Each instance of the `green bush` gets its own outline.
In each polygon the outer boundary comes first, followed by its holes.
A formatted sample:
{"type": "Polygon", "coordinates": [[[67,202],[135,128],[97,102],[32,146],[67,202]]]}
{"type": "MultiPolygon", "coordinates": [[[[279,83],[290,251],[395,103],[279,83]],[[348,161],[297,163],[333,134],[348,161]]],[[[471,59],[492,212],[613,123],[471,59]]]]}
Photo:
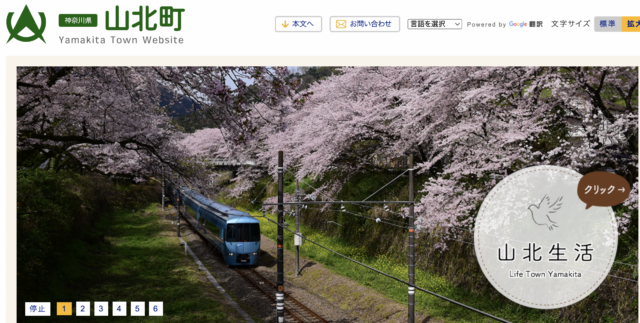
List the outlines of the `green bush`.
{"type": "Polygon", "coordinates": [[[152,201],[160,201],[160,185],[156,182],[137,185],[126,181],[115,182],[106,176],[90,173],[83,175],[67,171],[56,172],[39,169],[19,169],[17,173],[17,275],[20,298],[37,297],[44,287],[50,275],[58,266],[62,254],[76,238],[90,244],[102,243],[105,239],[94,227],[98,219],[103,215],[117,208],[129,210],[138,209],[152,201]]]}
{"type": "Polygon", "coordinates": [[[67,240],[75,219],[81,219],[84,213],[82,199],[71,188],[78,176],[72,173],[63,172],[57,173],[38,170],[18,170],[17,175],[17,264],[18,283],[21,289],[25,286],[27,290],[32,290],[43,283],[47,272],[54,265],[60,251],[67,240]]]}

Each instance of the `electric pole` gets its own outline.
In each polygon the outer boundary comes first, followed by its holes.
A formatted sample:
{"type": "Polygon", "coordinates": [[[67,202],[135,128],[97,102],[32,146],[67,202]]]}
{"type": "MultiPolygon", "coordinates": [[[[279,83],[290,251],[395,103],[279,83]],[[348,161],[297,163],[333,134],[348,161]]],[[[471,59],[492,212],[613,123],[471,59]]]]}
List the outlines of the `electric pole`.
{"type": "Polygon", "coordinates": [[[409,206],[409,257],[408,262],[409,270],[408,279],[409,277],[408,298],[408,323],[415,323],[415,284],[414,279],[415,275],[414,246],[414,207],[413,200],[414,202],[413,183],[413,155],[409,155],[409,202],[411,203],[409,206]]]}
{"type": "Polygon", "coordinates": [[[276,304],[276,309],[277,323],[284,323],[284,288],[283,265],[283,207],[284,209],[283,200],[283,151],[278,151],[278,166],[277,170],[278,176],[278,202],[277,221],[278,225],[277,234],[277,281],[276,304]]]}
{"type": "MultiPolygon", "coordinates": [[[[299,236],[300,232],[299,224],[300,226],[300,208],[299,203],[296,207],[296,213],[295,211],[296,219],[296,235],[294,241],[296,250],[295,259],[295,270],[296,276],[300,276],[300,267],[299,258],[300,246],[303,239],[299,236]]],[[[296,202],[301,202],[301,193],[299,189],[299,183],[296,179],[296,202]]]]}
{"type": "Polygon", "coordinates": [[[165,206],[164,208],[165,200],[165,187],[164,172],[162,175],[162,211],[165,211],[165,206]]]}
{"type": "Polygon", "coordinates": [[[177,213],[176,211],[177,219],[177,236],[180,237],[181,237],[180,226],[180,193],[179,189],[176,189],[177,193],[176,205],[177,213]]]}

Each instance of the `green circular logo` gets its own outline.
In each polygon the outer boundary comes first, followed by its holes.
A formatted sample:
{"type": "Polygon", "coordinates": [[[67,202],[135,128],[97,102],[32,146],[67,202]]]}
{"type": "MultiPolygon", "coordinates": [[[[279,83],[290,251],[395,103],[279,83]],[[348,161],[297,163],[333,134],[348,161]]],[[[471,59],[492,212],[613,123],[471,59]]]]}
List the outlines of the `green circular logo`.
{"type": "Polygon", "coordinates": [[[15,38],[19,41],[24,42],[30,42],[39,39],[46,43],[42,35],[45,29],[46,25],[46,18],[43,12],[39,12],[40,17],[42,26],[38,27],[28,7],[29,6],[25,6],[17,21],[15,26],[11,26],[11,22],[14,12],[9,12],[6,20],[7,28],[10,34],[10,36],[7,43],[15,38]],[[26,28],[28,29],[34,34],[28,37],[20,36],[19,33],[26,28]]]}

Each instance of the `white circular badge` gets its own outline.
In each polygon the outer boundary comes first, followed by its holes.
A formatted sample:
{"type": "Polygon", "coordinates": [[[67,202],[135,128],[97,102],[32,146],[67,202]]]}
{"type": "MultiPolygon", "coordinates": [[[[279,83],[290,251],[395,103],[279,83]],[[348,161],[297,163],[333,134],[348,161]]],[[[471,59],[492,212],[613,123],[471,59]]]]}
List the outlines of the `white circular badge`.
{"type": "Polygon", "coordinates": [[[611,269],[617,249],[617,224],[612,207],[592,207],[586,210],[586,204],[578,197],[577,188],[582,175],[572,170],[555,166],[537,166],[521,170],[505,178],[493,188],[483,202],[476,220],[474,235],[476,255],[481,268],[487,278],[498,291],[511,300],[524,306],[542,309],[552,309],[568,306],[586,297],[602,283],[611,269]]]}

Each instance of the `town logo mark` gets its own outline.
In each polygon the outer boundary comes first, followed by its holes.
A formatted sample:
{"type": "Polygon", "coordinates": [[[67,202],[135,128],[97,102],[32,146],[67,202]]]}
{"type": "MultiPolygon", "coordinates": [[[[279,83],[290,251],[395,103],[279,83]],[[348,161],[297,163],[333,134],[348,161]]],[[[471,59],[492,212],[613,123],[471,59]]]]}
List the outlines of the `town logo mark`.
{"type": "Polygon", "coordinates": [[[45,43],[46,43],[42,35],[45,29],[46,25],[46,18],[43,12],[39,12],[40,17],[42,26],[38,27],[27,5],[26,4],[15,26],[11,27],[11,22],[14,12],[9,12],[6,20],[7,28],[11,36],[8,39],[7,43],[14,38],[22,42],[30,42],[35,40],[39,38],[45,43]],[[32,36],[26,37],[18,35],[24,28],[28,28],[33,34],[32,36]]]}

